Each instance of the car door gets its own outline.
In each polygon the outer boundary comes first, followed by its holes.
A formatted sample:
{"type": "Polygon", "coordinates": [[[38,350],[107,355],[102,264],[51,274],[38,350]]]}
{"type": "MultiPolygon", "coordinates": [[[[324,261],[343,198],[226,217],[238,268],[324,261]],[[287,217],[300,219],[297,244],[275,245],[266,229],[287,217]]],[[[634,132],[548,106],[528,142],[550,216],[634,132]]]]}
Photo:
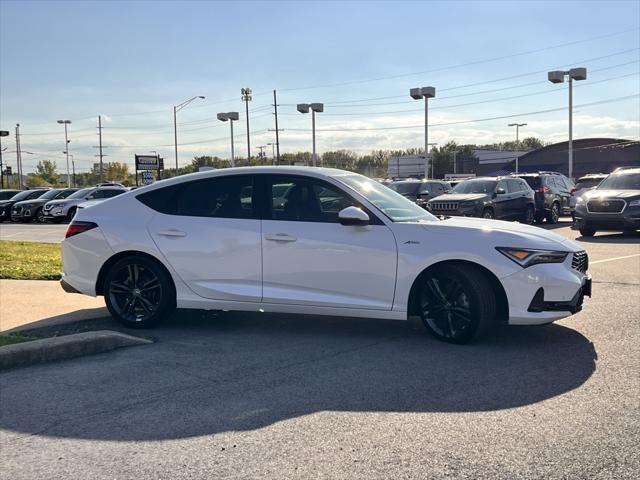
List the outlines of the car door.
{"type": "Polygon", "coordinates": [[[521,183],[521,180],[512,179],[508,179],[507,183],[509,190],[509,194],[511,197],[511,205],[512,209],[510,214],[511,218],[520,218],[524,216],[528,203],[527,192],[521,183]]]}
{"type": "Polygon", "coordinates": [[[341,225],[337,213],[348,206],[360,206],[358,202],[342,189],[330,183],[312,177],[284,175],[265,175],[267,203],[262,224],[263,282],[263,302],[268,303],[385,310],[391,310],[394,295],[397,255],[395,237],[379,218],[369,211],[370,223],[364,226],[341,225]],[[283,202],[277,195],[285,189],[287,194],[283,202]]]}
{"type": "MultiPolygon", "coordinates": [[[[172,267],[193,292],[205,298],[230,301],[260,302],[262,294],[260,221],[254,211],[253,175],[236,175],[232,176],[221,176],[188,182],[151,192],[157,196],[165,195],[169,197],[154,208],[160,212],[154,216],[148,226],[148,231],[158,248],[172,267]]],[[[153,209],[154,197],[144,194],[139,196],[143,203],[148,202],[153,209]]]]}
{"type": "Polygon", "coordinates": [[[513,200],[512,194],[509,193],[509,188],[507,184],[506,180],[499,180],[496,186],[496,193],[500,188],[504,189],[504,193],[500,194],[495,193],[494,201],[495,213],[495,217],[499,219],[508,218],[512,215],[514,208],[512,204],[513,200]]]}

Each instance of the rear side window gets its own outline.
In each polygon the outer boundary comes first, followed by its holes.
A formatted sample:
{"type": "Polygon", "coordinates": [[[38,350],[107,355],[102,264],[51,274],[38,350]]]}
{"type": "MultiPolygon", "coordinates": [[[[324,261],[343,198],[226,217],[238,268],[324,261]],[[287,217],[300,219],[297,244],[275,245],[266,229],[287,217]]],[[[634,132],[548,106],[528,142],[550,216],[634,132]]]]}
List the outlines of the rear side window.
{"type": "Polygon", "coordinates": [[[249,175],[229,176],[193,181],[163,188],[138,195],[136,198],[149,207],[159,212],[172,215],[223,218],[235,218],[244,219],[255,218],[253,210],[253,176],[249,175]]]}

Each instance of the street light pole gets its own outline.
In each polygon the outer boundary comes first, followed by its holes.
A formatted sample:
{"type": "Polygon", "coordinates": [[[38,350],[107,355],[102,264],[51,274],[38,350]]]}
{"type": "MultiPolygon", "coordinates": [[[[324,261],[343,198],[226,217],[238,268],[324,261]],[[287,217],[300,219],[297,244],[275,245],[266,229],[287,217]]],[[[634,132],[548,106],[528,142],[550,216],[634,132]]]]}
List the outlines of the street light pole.
{"type": "Polygon", "coordinates": [[[425,153],[425,179],[429,179],[429,153],[428,130],[428,98],[434,98],[436,94],[435,87],[429,86],[430,87],[412,88],[410,90],[410,96],[414,99],[418,100],[424,98],[425,102],[425,134],[424,132],[425,145],[424,149],[425,153]]]}
{"type": "Polygon", "coordinates": [[[2,159],[2,153],[3,151],[1,138],[9,135],[9,131],[5,131],[3,130],[1,131],[0,132],[0,189],[4,188],[4,171],[3,169],[5,168],[2,159]]]}
{"type": "Polygon", "coordinates": [[[64,125],[65,137],[65,152],[66,156],[67,176],[67,182],[68,188],[71,188],[71,176],[69,160],[69,150],[68,129],[68,125],[72,123],[70,120],[58,120],[57,123],[64,125]]]}
{"type": "Polygon", "coordinates": [[[176,177],[178,174],[178,154],[177,133],[177,112],[179,111],[193,101],[197,99],[205,99],[205,96],[195,96],[178,105],[173,107],[174,132],[174,139],[175,159],[176,177]]]}
{"type": "MultiPolygon", "coordinates": [[[[507,125],[510,127],[516,126],[516,142],[515,147],[517,151],[519,144],[519,128],[523,126],[527,126],[527,123],[511,123],[507,125]]],[[[519,172],[519,156],[516,156],[515,163],[515,173],[519,172]]]]}
{"type": "Polygon", "coordinates": [[[241,89],[241,99],[245,102],[246,120],[247,149],[247,161],[250,162],[251,155],[250,142],[250,134],[249,117],[248,102],[252,100],[252,91],[249,87],[241,89]]]}
{"type": "Polygon", "coordinates": [[[548,80],[552,83],[562,83],[565,81],[565,77],[568,77],[569,89],[569,130],[568,153],[568,174],[569,178],[573,178],[573,134],[572,129],[573,121],[572,116],[573,112],[572,103],[573,99],[572,88],[572,84],[573,80],[586,80],[587,76],[587,69],[583,67],[573,68],[567,71],[552,71],[548,72],[548,80]]]}
{"type": "Polygon", "coordinates": [[[234,143],[233,122],[239,120],[239,112],[228,112],[224,113],[217,113],[217,119],[224,122],[228,121],[230,122],[231,140],[231,166],[233,167],[235,166],[234,143]]]}
{"type": "Polygon", "coordinates": [[[324,111],[324,103],[314,103],[308,104],[304,103],[297,105],[297,110],[301,113],[308,113],[311,109],[312,115],[312,165],[317,167],[316,143],[315,122],[315,114],[316,112],[320,113],[324,111]]]}

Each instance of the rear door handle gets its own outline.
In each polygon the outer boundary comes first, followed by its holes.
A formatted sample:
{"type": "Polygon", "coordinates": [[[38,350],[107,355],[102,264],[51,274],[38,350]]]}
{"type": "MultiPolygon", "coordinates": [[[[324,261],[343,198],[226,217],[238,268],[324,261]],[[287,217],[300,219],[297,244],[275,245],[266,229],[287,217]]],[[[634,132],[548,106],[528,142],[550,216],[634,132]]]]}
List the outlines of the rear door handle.
{"type": "Polygon", "coordinates": [[[162,236],[171,237],[185,237],[187,234],[184,232],[174,229],[170,229],[166,230],[158,231],[157,234],[162,236]]]}
{"type": "Polygon", "coordinates": [[[265,234],[263,239],[267,240],[281,242],[294,242],[298,239],[297,238],[288,234],[284,233],[278,233],[274,234],[265,234]]]}

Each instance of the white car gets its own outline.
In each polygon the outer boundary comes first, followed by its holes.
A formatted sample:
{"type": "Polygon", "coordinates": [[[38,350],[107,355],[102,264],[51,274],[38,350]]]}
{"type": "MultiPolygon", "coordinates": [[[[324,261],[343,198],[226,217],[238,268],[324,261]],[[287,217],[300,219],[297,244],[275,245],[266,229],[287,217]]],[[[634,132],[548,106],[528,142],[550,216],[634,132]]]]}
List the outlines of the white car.
{"type": "Polygon", "coordinates": [[[71,195],[63,200],[53,200],[46,203],[43,208],[44,219],[56,223],[73,219],[77,211],[81,204],[87,206],[90,202],[99,201],[119,195],[128,191],[125,187],[90,187],[81,189],[71,195]]]}
{"type": "Polygon", "coordinates": [[[398,319],[417,315],[436,338],[454,343],[465,343],[500,322],[516,325],[546,324],[581,310],[584,297],[592,292],[586,252],[576,242],[537,227],[477,218],[451,218],[442,221],[390,189],[367,177],[335,169],[300,167],[246,167],[215,170],[172,178],[113,198],[77,212],[62,244],[63,267],[62,285],[65,291],[104,296],[112,316],[129,327],[147,327],[170,314],[174,308],[233,310],[398,319]]]}

